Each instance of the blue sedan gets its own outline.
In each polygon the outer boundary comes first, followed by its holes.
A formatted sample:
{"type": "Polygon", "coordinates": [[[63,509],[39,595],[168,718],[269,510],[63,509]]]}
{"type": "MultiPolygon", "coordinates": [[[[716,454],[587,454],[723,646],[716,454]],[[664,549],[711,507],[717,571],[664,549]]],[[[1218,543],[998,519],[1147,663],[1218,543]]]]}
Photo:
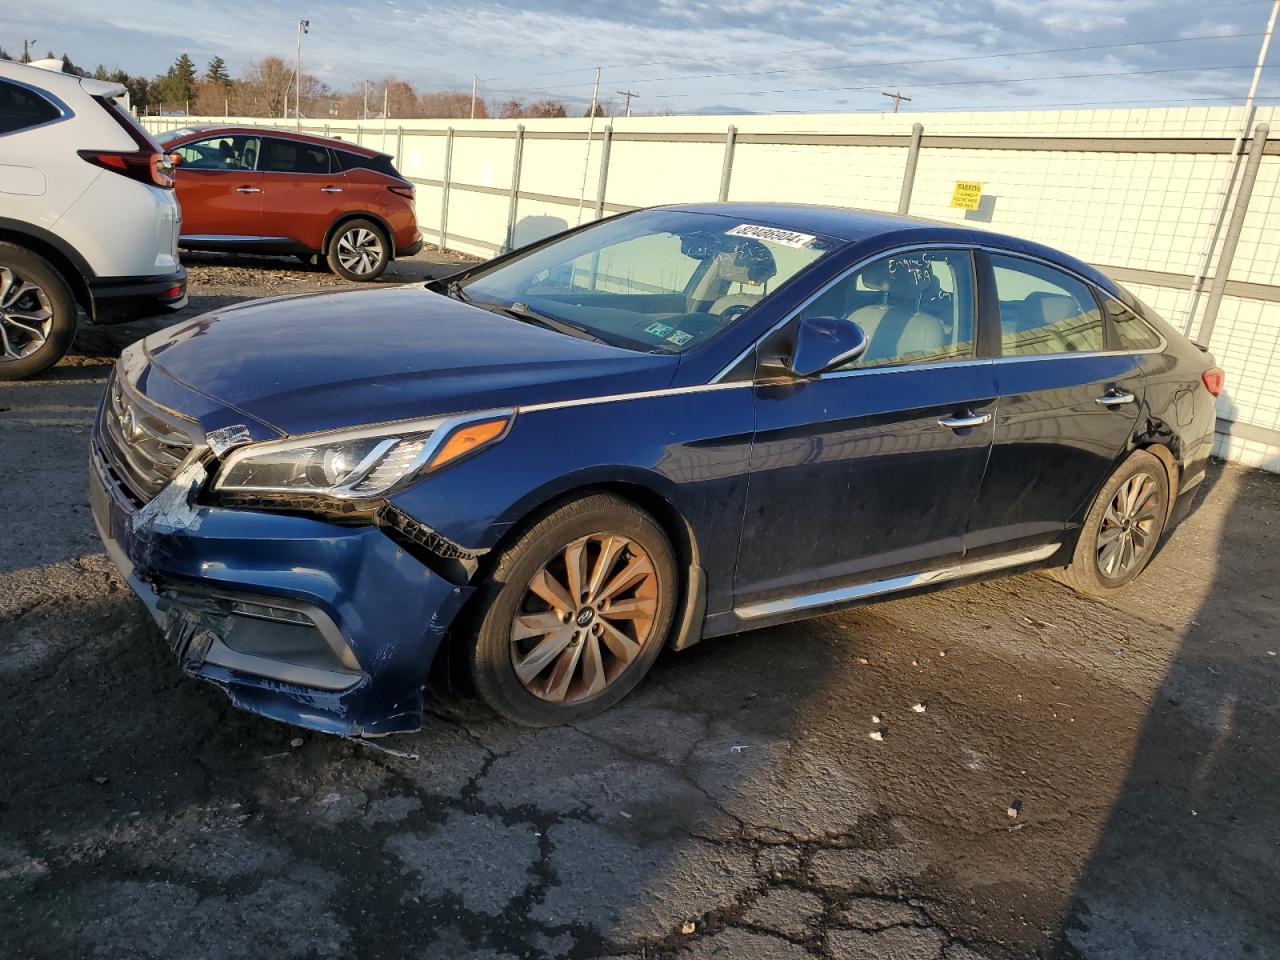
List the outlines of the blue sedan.
{"type": "Polygon", "coordinates": [[[92,511],[107,549],[154,616],[185,671],[219,685],[239,708],[347,737],[417,729],[432,662],[464,664],[479,694],[497,713],[531,726],[571,722],[611,706],[637,685],[662,649],[827,612],[879,596],[1040,567],[1095,595],[1120,590],[1144,569],[1182,501],[1204,476],[1223,377],[1212,358],[1099,271],[1056,251],[1014,238],[915,219],[824,207],[730,203],[640,210],[567,232],[427,285],[282,298],[224,308],[149,337],[125,351],[112,374],[94,436],[91,476],[92,511]]]}

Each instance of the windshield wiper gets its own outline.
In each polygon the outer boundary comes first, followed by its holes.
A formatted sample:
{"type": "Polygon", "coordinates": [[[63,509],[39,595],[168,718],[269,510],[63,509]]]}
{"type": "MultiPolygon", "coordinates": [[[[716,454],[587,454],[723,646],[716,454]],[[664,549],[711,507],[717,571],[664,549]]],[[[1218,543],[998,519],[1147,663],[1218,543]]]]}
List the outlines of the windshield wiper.
{"type": "Polygon", "coordinates": [[[607,344],[606,341],[592,333],[588,329],[536,311],[523,302],[515,302],[509,305],[494,303],[482,303],[473,301],[473,305],[480,306],[496,311],[500,311],[520,320],[537,324],[557,332],[598,343],[607,344]]]}
{"type": "Polygon", "coordinates": [[[461,289],[461,282],[458,280],[450,280],[446,286],[446,291],[447,295],[464,303],[469,303],[472,299],[461,289]]]}

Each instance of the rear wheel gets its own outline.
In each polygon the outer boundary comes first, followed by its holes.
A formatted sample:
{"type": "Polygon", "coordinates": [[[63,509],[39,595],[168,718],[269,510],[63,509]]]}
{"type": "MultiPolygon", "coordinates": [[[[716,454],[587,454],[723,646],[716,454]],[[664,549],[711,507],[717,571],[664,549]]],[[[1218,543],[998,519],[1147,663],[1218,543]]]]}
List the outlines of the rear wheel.
{"type": "Polygon", "coordinates": [[[53,365],[69,350],[76,331],[76,305],[70,289],[60,273],[44,258],[16,244],[0,242],[0,380],[16,380],[31,376],[53,365]]]}
{"type": "Polygon", "coordinates": [[[335,230],[330,240],[326,254],[328,263],[333,272],[351,281],[366,282],[377,279],[385,270],[391,259],[390,243],[382,228],[371,220],[355,219],[344,223],[335,230]]]}
{"type": "Polygon", "coordinates": [[[672,622],[677,589],[674,556],[668,539],[652,518],[629,502],[608,494],[597,494],[566,503],[538,522],[499,555],[479,615],[479,626],[470,651],[470,668],[478,693],[496,712],[516,722],[537,727],[569,723],[600,712],[619,701],[639,683],[659,653],[672,622]]]}
{"type": "Polygon", "coordinates": [[[1163,463],[1149,452],[1136,451],[1117,468],[1100,491],[1084,521],[1071,563],[1056,574],[1064,583],[1083,593],[1102,596],[1115,592],[1136,578],[1151,560],[1164,529],[1169,506],[1169,480],[1163,463]]]}

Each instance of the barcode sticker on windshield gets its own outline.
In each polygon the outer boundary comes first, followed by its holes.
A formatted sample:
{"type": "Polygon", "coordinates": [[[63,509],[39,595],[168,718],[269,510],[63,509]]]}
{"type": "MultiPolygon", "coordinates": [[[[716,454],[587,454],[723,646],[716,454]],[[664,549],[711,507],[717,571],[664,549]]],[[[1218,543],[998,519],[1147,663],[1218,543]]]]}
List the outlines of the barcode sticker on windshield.
{"type": "Polygon", "coordinates": [[[750,224],[742,224],[727,231],[727,235],[751,238],[800,249],[807,248],[817,239],[815,236],[779,228],[750,224]]]}

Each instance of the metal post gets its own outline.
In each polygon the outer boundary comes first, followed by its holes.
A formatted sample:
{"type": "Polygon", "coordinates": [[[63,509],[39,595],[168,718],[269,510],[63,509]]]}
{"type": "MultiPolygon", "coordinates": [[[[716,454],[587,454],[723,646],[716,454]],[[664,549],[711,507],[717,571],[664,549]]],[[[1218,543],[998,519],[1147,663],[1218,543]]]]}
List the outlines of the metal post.
{"type": "Polygon", "coordinates": [[[323,129],[323,134],[325,138],[329,138],[330,134],[330,124],[325,122],[323,129]]]}
{"type": "Polygon", "coordinates": [[[719,193],[719,201],[724,202],[728,201],[736,141],[737,127],[731,124],[727,129],[719,193]]]}
{"type": "Polygon", "coordinates": [[[404,129],[403,125],[398,125],[397,132],[396,148],[394,158],[394,162],[397,169],[401,168],[402,162],[402,148],[404,133],[404,129]]]}
{"type": "Polygon", "coordinates": [[[451,167],[453,144],[454,128],[449,127],[446,134],[444,170],[443,174],[440,224],[439,231],[439,250],[444,251],[447,247],[447,220],[451,175],[451,167]]]}
{"type": "Polygon", "coordinates": [[[513,249],[518,202],[518,198],[525,130],[525,126],[521,124],[516,127],[516,133],[513,157],[513,165],[512,182],[510,191],[507,229],[503,252],[513,249]]]}
{"type": "Polygon", "coordinates": [[[1262,41],[1258,58],[1246,98],[1242,122],[1231,148],[1230,159],[1218,191],[1215,218],[1206,241],[1191,288],[1192,293],[1183,327],[1183,335],[1189,335],[1205,280],[1230,199],[1231,187],[1238,168],[1238,158],[1243,148],[1243,143],[1256,112],[1255,97],[1280,10],[1280,0],[1274,0],[1262,41]]]}
{"type": "Polygon", "coordinates": [[[595,76],[591,104],[589,110],[589,126],[585,152],[583,174],[577,213],[577,221],[580,225],[585,201],[585,191],[587,183],[589,170],[591,147],[594,134],[594,127],[597,110],[599,89],[601,74],[601,68],[597,66],[595,70],[595,76]]]}
{"type": "Polygon", "coordinates": [[[1255,126],[1242,178],[1213,279],[1203,318],[1197,336],[1197,342],[1205,346],[1209,345],[1221,301],[1241,234],[1269,131],[1269,127],[1266,123],[1255,126]]]}
{"type": "Polygon", "coordinates": [[[901,216],[909,213],[910,205],[923,130],[923,125],[915,122],[912,127],[912,134],[903,179],[897,211],[901,216]]]}
{"type": "Polygon", "coordinates": [[[477,101],[478,79],[478,75],[473,75],[473,80],[471,96],[470,113],[470,119],[476,119],[477,101]]]}
{"type": "Polygon", "coordinates": [[[603,217],[604,209],[613,130],[612,125],[608,124],[604,129],[603,134],[597,194],[595,209],[595,216],[597,220],[603,217]]]}

